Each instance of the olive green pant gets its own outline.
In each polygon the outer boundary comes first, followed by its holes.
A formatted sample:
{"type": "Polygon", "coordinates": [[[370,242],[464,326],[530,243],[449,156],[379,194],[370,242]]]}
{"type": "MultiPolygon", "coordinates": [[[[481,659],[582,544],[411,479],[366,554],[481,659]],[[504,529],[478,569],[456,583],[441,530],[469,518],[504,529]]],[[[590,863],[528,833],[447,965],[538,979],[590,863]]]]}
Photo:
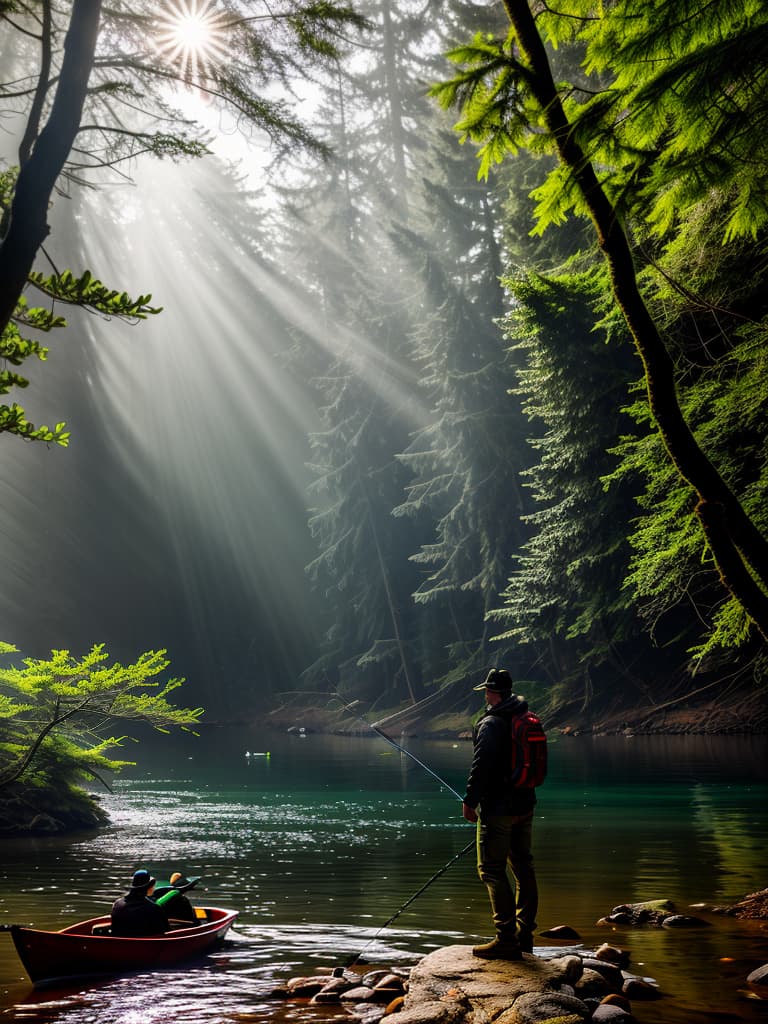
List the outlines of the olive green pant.
{"type": "Polygon", "coordinates": [[[479,877],[488,890],[493,920],[498,937],[504,941],[517,941],[525,948],[529,948],[536,925],[536,916],[538,908],[538,891],[531,850],[533,811],[521,816],[490,816],[477,820],[477,866],[479,877]],[[507,869],[509,865],[515,884],[511,883],[507,869]]]}

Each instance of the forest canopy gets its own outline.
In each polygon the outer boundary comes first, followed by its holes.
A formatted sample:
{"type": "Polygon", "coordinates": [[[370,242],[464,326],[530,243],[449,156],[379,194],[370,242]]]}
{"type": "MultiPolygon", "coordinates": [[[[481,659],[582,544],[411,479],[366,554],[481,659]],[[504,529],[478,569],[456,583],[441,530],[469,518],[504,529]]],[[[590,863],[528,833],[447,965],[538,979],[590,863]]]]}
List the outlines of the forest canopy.
{"type": "MultiPolygon", "coordinates": [[[[726,728],[764,728],[768,576],[766,504],[766,294],[768,12],[762,3],[576,2],[565,13],[516,0],[485,6],[454,0],[436,10],[407,0],[372,0],[354,8],[292,7],[279,45],[249,43],[231,66],[211,55],[211,90],[278,140],[268,211],[229,186],[202,199],[207,216],[235,254],[264,270],[272,317],[282,339],[281,366],[311,391],[313,421],[306,438],[309,557],[305,584],[315,592],[319,640],[297,646],[268,679],[250,664],[250,699],[291,691],[351,694],[381,709],[428,700],[435,716],[467,707],[468,683],[493,663],[508,666],[519,688],[560,721],[584,715],[594,723],[633,707],[643,720],[698,702],[706,714],[726,714],[726,728]],[[288,101],[265,107],[276,93],[257,89],[261,76],[294,88],[301,77],[312,81],[311,131],[298,125],[288,101]]],[[[164,155],[205,158],[206,142],[180,121],[171,142],[161,144],[157,126],[171,112],[148,103],[162,65],[137,58],[149,12],[122,8],[105,12],[84,111],[141,95],[148,104],[140,136],[110,135],[110,155],[98,157],[100,173],[141,145],[164,155]],[[123,32],[136,44],[130,61],[121,61],[115,41],[123,32]]],[[[66,157],[55,188],[74,187],[86,172],[66,157]]],[[[25,164],[6,170],[3,205],[10,210],[25,164]]],[[[124,299],[137,317],[158,310],[149,292],[124,299]]],[[[58,8],[49,32],[61,42],[71,3],[58,8]]],[[[49,281],[42,315],[51,315],[64,276],[49,281]]],[[[12,101],[30,119],[35,97],[32,92],[12,101]]],[[[20,13],[6,4],[1,13],[14,30],[20,13]]],[[[30,317],[16,304],[8,329],[30,317]]],[[[21,292],[36,287],[30,264],[21,292]]],[[[233,273],[225,285],[235,295],[241,279],[233,273]]],[[[49,110],[55,75],[42,92],[49,110]]],[[[0,99],[11,104],[11,74],[0,99]]]]}
{"type": "MultiPolygon", "coordinates": [[[[762,5],[583,3],[566,15],[509,0],[495,25],[474,25],[465,5],[451,5],[457,22],[473,30],[446,49],[459,70],[430,89],[446,109],[458,108],[459,139],[477,148],[479,183],[417,175],[424,166],[467,169],[448,134],[436,131],[429,150],[400,159],[414,171],[403,216],[389,230],[397,259],[408,259],[423,281],[420,315],[406,329],[405,358],[414,358],[430,404],[424,421],[403,451],[393,450],[407,498],[393,512],[427,537],[408,557],[418,568],[413,607],[393,608],[389,589],[385,618],[412,625],[418,638],[409,649],[376,643],[361,659],[354,640],[317,666],[342,665],[336,683],[359,686],[360,670],[377,657],[389,679],[421,679],[428,687],[462,678],[490,662],[508,663],[523,686],[547,692],[553,711],[637,703],[650,713],[700,692],[718,703],[741,686],[750,696],[739,718],[744,726],[762,721],[766,624],[765,429],[757,422],[765,388],[766,105],[754,91],[764,79],[768,17],[762,5]],[[471,213],[488,232],[481,243],[459,226],[471,213]]],[[[354,556],[337,559],[336,538],[346,535],[342,487],[330,503],[337,526],[322,535],[318,568],[343,594],[354,556]]],[[[332,479],[327,448],[337,421],[323,436],[325,480],[332,479]]],[[[396,481],[396,475],[371,462],[370,479],[396,481]]],[[[341,630],[335,618],[328,644],[337,646],[341,630]]]]}

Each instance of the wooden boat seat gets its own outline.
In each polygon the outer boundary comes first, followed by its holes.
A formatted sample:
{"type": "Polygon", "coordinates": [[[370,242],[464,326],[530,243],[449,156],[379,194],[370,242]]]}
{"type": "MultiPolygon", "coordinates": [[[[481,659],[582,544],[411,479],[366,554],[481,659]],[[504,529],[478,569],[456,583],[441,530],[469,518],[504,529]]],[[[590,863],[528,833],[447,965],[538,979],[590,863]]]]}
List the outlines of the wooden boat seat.
{"type": "MultiPolygon", "coordinates": [[[[196,917],[196,921],[192,922],[188,920],[174,919],[170,919],[169,924],[169,930],[188,929],[196,924],[200,925],[207,922],[207,912],[202,908],[195,908],[196,917]]],[[[108,923],[101,923],[92,925],[91,934],[97,936],[111,936],[111,925],[108,923]]]]}
{"type": "MultiPolygon", "coordinates": [[[[111,926],[108,924],[96,924],[92,926],[91,934],[97,936],[107,936],[111,935],[111,926]]],[[[182,929],[188,929],[194,926],[193,922],[177,919],[170,919],[170,931],[182,929]]],[[[205,923],[199,919],[198,924],[205,923]]]]}

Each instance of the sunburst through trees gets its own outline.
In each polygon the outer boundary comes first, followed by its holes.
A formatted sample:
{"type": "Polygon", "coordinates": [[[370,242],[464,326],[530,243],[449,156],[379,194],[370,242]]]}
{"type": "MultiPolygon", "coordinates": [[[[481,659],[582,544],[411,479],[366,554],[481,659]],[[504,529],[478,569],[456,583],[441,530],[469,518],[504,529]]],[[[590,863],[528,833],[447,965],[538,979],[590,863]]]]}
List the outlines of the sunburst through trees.
{"type": "Polygon", "coordinates": [[[217,10],[213,0],[168,0],[164,11],[159,18],[159,31],[156,44],[165,61],[177,65],[181,76],[188,84],[200,87],[211,77],[213,66],[227,56],[225,22],[222,13],[217,10]]]}

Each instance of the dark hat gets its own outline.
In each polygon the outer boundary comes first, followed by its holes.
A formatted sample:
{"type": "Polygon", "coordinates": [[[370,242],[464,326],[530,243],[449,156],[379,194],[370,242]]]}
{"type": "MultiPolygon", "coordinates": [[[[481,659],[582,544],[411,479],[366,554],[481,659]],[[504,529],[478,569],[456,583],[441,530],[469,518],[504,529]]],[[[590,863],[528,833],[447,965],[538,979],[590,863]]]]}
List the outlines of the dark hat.
{"type": "Polygon", "coordinates": [[[169,885],[174,889],[182,893],[193,888],[197,883],[201,876],[195,876],[188,878],[179,872],[174,872],[169,879],[169,885]]]}
{"type": "Polygon", "coordinates": [[[146,869],[138,869],[133,876],[131,886],[131,892],[136,892],[148,890],[156,881],[146,869]]]}
{"type": "Polygon", "coordinates": [[[491,669],[483,682],[472,689],[478,691],[487,689],[493,692],[511,692],[513,686],[513,682],[509,672],[505,669],[491,669]]]}

